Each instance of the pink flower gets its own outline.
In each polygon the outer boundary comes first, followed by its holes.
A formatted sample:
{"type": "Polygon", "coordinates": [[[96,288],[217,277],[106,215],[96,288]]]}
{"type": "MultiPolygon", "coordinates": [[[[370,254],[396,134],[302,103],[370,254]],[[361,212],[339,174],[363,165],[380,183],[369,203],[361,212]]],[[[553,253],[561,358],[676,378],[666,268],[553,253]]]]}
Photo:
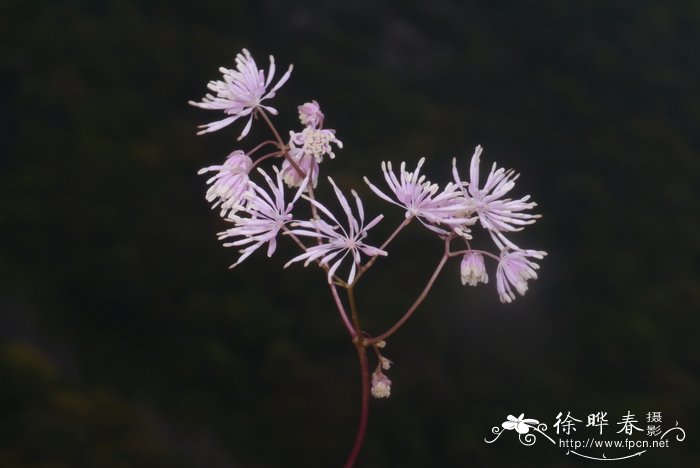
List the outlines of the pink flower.
{"type": "Polygon", "coordinates": [[[268,90],[275,72],[274,56],[269,56],[270,64],[266,80],[264,70],[258,70],[256,63],[247,49],[243,49],[236,57],[236,70],[228,69],[222,67],[218,70],[223,74],[223,81],[210,81],[206,87],[217,95],[207,93],[201,102],[188,101],[191,105],[205,109],[216,110],[222,110],[229,116],[221,120],[200,126],[201,130],[198,134],[216,131],[232,123],[242,117],[249,116],[248,121],[238,139],[240,140],[247,135],[250,129],[254,110],[258,108],[265,109],[273,115],[277,115],[277,110],[273,108],[262,104],[263,101],[274,97],[276,92],[288,79],[294,66],[290,65],[287,71],[272,89],[268,90]]]}
{"type": "Polygon", "coordinates": [[[542,259],[547,252],[531,250],[519,250],[511,251],[505,249],[501,251],[500,261],[497,268],[496,278],[497,282],[497,289],[501,302],[512,302],[516,297],[512,289],[513,286],[521,296],[525,294],[528,289],[527,281],[531,279],[537,279],[537,275],[536,271],[540,266],[527,258],[530,257],[538,259],[542,259]]]}
{"type": "Polygon", "coordinates": [[[313,100],[310,102],[305,103],[302,105],[298,106],[299,118],[302,125],[311,127],[315,129],[322,128],[323,124],[324,116],[317,101],[313,100]]]}
{"type": "Polygon", "coordinates": [[[449,232],[436,226],[438,224],[445,224],[453,227],[459,227],[464,234],[468,230],[467,226],[475,222],[476,218],[465,217],[464,199],[461,195],[459,187],[450,183],[440,192],[439,186],[426,180],[425,175],[420,175],[420,170],[426,159],[421,157],[414,172],[406,172],[406,163],[402,162],[400,168],[400,179],[394,174],[391,162],[382,162],[382,169],[386,182],[395,198],[394,200],[380,190],[365,177],[364,180],[373,192],[383,200],[406,209],[406,218],[415,216],[427,228],[439,234],[445,235],[449,232]]]}
{"type": "Polygon", "coordinates": [[[230,210],[236,211],[240,206],[243,201],[243,196],[250,188],[249,173],[252,167],[253,161],[242,151],[236,150],[229,155],[223,165],[209,166],[198,171],[199,175],[209,172],[217,172],[214,176],[207,180],[207,184],[212,184],[206,194],[206,200],[213,203],[212,208],[217,207],[220,203],[222,218],[230,210]]]}
{"type": "Polygon", "coordinates": [[[266,243],[268,244],[267,256],[270,257],[276,249],[276,237],[286,224],[292,221],[291,210],[304,189],[305,185],[301,186],[290,203],[285,203],[283,182],[279,171],[275,168],[277,177],[275,183],[260,167],[257,171],[262,174],[266,181],[271,193],[251,182],[252,190],[246,194],[248,200],[246,210],[248,216],[230,215],[228,219],[236,223],[234,227],[218,234],[220,240],[239,237],[240,239],[222,245],[226,247],[235,246],[247,246],[239,251],[241,255],[231,268],[235,267],[242,262],[256,250],[266,243]]]}
{"type": "Polygon", "coordinates": [[[471,286],[476,286],[479,282],[488,283],[488,276],[486,272],[483,255],[480,253],[472,251],[468,251],[463,257],[460,267],[462,285],[468,284],[471,286]]]}
{"type": "Polygon", "coordinates": [[[470,182],[461,182],[456,167],[456,160],[453,160],[453,174],[455,181],[462,189],[463,194],[469,208],[478,215],[482,227],[490,231],[495,242],[501,248],[507,246],[513,249],[519,248],[506,238],[502,232],[513,232],[523,230],[522,226],[534,223],[540,216],[523,212],[535,207],[536,203],[527,201],[531,199],[529,195],[516,200],[508,198],[503,198],[514,186],[519,175],[514,173],[514,171],[496,167],[496,162],[492,167],[483,188],[479,188],[479,176],[480,156],[483,150],[481,146],[477,146],[471,160],[470,167],[470,182]]]}
{"type": "Polygon", "coordinates": [[[379,399],[382,398],[389,398],[391,391],[391,381],[381,370],[377,369],[372,374],[371,388],[371,392],[372,396],[379,399]]]}
{"type": "Polygon", "coordinates": [[[286,267],[295,262],[305,260],[304,266],[320,258],[321,265],[328,266],[330,262],[335,261],[328,271],[328,279],[329,283],[345,258],[350,254],[352,264],[347,283],[352,284],[361,261],[360,251],[370,257],[379,255],[386,256],[387,252],[378,248],[368,245],[363,242],[367,235],[367,231],[377,224],[384,216],[380,214],[365,226],[364,221],[364,211],[362,203],[355,191],[351,192],[355,199],[359,220],[356,219],[347,200],[331,178],[327,178],[331,184],[348,220],[348,228],[343,227],[332,213],[324,206],[316,200],[308,199],[308,201],[314,205],[334,224],[330,224],[322,219],[316,219],[294,223],[291,232],[297,235],[321,239],[321,243],[308,248],[305,252],[289,261],[285,266],[286,267]]]}

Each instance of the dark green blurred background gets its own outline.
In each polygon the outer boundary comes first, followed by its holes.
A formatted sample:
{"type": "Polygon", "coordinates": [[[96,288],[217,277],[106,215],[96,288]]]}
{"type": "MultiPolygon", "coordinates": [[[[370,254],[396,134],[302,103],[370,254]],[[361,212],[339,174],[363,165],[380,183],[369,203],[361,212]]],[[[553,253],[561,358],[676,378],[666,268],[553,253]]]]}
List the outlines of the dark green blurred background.
{"type": "MultiPolygon", "coordinates": [[[[401,211],[380,203],[361,181],[363,174],[380,181],[380,161],[428,159],[428,171],[436,180],[449,181],[452,156],[464,166],[476,143],[485,146],[484,165],[495,160],[522,173],[514,195],[532,193],[544,218],[515,240],[524,246],[550,252],[526,297],[501,306],[493,283],[477,289],[460,286],[457,262],[450,265],[417,315],[389,343],[385,353],[392,361],[393,398],[372,403],[368,436],[359,467],[594,466],[542,441],[526,449],[509,433],[491,446],[482,440],[509,415],[522,413],[551,424],[560,410],[584,419],[589,412],[608,411],[611,425],[627,412],[663,411],[665,428],[679,421],[688,438],[619,466],[700,467],[700,344],[699,204],[700,190],[700,3],[652,1],[605,2],[289,1],[0,1],[0,77],[2,85],[0,188],[0,467],[335,467],[345,459],[354,436],[359,400],[356,357],[317,269],[280,268],[296,251],[285,242],[270,261],[260,252],[231,272],[235,251],[221,247],[214,234],[226,226],[204,201],[204,179],[195,171],[222,160],[233,148],[242,124],[204,137],[195,137],[195,126],[220,117],[185,104],[204,95],[206,83],[245,46],[265,69],[272,53],[281,69],[294,62],[294,74],[275,99],[280,129],[298,128],[295,105],[317,98],[346,147],[322,167],[345,188],[357,187],[370,213],[387,213],[375,241],[401,219],[401,211]]],[[[381,332],[405,309],[436,263],[441,243],[414,227],[399,239],[386,262],[366,277],[359,298],[369,332],[381,332]]],[[[245,149],[266,135],[260,125],[242,144],[245,149]]]]}

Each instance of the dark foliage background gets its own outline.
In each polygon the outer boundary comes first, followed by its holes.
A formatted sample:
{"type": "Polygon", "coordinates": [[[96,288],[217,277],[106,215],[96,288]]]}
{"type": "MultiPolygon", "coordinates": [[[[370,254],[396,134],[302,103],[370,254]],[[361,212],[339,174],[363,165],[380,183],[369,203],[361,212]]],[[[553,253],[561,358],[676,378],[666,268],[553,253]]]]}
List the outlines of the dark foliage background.
{"type": "MultiPolygon", "coordinates": [[[[389,343],[394,395],[372,405],[369,435],[359,463],[365,467],[593,466],[543,442],[524,448],[509,434],[490,446],[482,440],[509,414],[525,414],[551,424],[559,410],[585,418],[589,412],[608,411],[612,426],[625,412],[663,411],[665,427],[679,421],[688,438],[619,465],[700,467],[699,249],[700,143],[700,2],[615,2],[281,1],[0,1],[0,77],[3,89],[0,182],[0,467],[339,467],[350,447],[356,424],[359,393],[355,358],[317,270],[281,267],[294,250],[286,245],[269,261],[257,254],[239,269],[228,271],[235,252],[222,248],[214,236],[224,225],[203,199],[204,179],[196,170],[219,161],[234,148],[239,127],[195,138],[195,125],[216,118],[185,103],[203,96],[206,84],[246,46],[264,67],[271,52],[281,67],[295,63],[293,77],[275,98],[280,128],[297,127],[295,105],[317,98],[346,147],[322,169],[364,193],[369,212],[386,211],[385,232],[402,214],[379,203],[360,180],[364,174],[379,180],[379,161],[428,159],[429,173],[446,182],[454,155],[465,161],[477,143],[485,146],[484,158],[522,172],[516,194],[532,193],[544,218],[517,239],[525,246],[547,250],[540,277],[525,297],[508,306],[498,302],[494,283],[478,289],[460,287],[456,262],[444,273],[421,311],[389,343]]],[[[440,243],[415,228],[403,236],[384,265],[369,276],[360,297],[368,330],[379,333],[401,313],[436,262],[440,243]]],[[[264,135],[259,126],[243,146],[264,135]]]]}

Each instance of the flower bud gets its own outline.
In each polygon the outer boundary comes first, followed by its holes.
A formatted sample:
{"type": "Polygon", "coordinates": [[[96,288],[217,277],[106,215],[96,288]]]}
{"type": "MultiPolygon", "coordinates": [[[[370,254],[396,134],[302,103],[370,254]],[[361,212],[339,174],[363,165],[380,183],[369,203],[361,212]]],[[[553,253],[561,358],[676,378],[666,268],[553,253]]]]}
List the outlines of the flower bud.
{"type": "Polygon", "coordinates": [[[390,396],[391,388],[391,380],[386,377],[379,368],[373,372],[372,377],[371,393],[373,397],[378,398],[387,398],[390,396]]]}
{"type": "Polygon", "coordinates": [[[468,251],[464,256],[461,262],[461,280],[463,285],[469,284],[471,286],[476,286],[479,282],[488,283],[488,276],[485,269],[484,259],[482,254],[472,251],[468,251]]]}
{"type": "Polygon", "coordinates": [[[313,100],[310,102],[305,103],[302,105],[298,106],[299,118],[303,126],[309,126],[315,129],[322,127],[324,116],[317,101],[313,100]]]}

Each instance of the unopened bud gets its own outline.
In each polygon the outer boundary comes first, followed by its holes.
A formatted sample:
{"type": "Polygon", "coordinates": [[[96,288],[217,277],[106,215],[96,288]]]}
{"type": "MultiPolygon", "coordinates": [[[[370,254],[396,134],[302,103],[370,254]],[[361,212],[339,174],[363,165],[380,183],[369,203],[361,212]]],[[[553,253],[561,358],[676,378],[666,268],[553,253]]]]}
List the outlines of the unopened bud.
{"type": "Polygon", "coordinates": [[[371,393],[373,397],[378,398],[387,398],[390,396],[391,388],[391,381],[381,372],[382,371],[378,369],[373,372],[372,376],[372,380],[371,393]]]}

